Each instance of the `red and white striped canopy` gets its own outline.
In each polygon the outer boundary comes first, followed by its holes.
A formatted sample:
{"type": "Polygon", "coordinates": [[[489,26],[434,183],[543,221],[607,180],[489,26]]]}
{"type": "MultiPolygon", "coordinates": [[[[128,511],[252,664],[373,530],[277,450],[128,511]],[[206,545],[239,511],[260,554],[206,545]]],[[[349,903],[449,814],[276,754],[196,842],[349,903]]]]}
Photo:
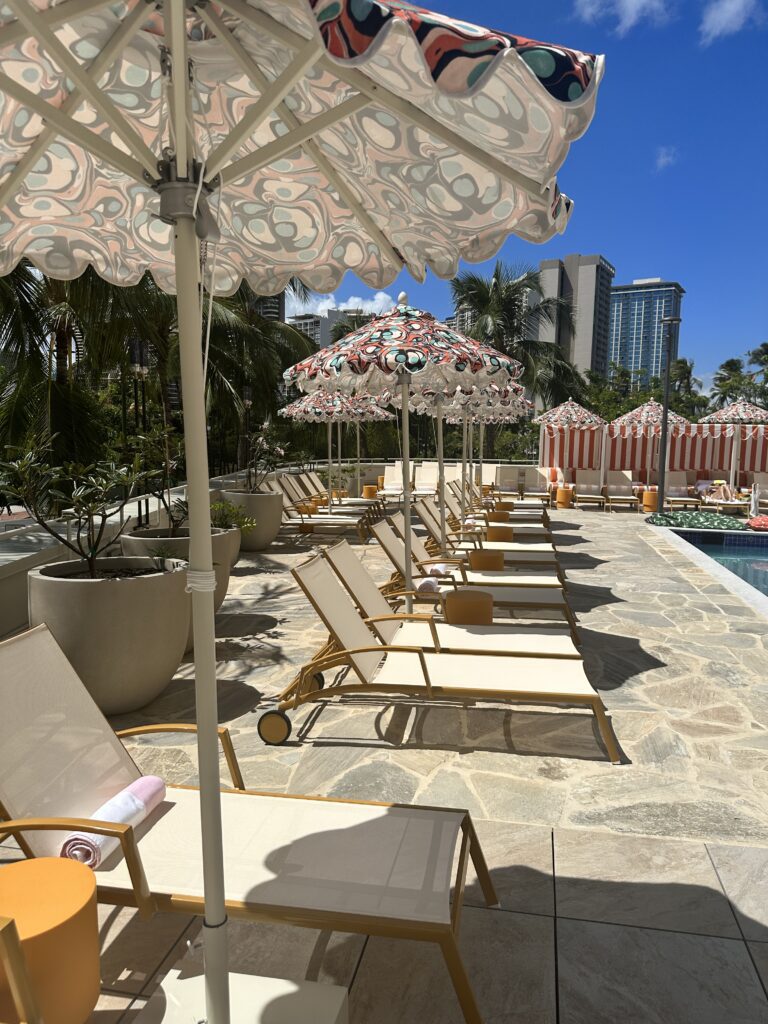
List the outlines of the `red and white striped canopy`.
{"type": "Polygon", "coordinates": [[[742,399],[728,405],[720,410],[700,419],[700,423],[706,424],[711,423],[720,423],[733,424],[737,423],[750,424],[759,424],[768,423],[768,411],[742,399]]]}

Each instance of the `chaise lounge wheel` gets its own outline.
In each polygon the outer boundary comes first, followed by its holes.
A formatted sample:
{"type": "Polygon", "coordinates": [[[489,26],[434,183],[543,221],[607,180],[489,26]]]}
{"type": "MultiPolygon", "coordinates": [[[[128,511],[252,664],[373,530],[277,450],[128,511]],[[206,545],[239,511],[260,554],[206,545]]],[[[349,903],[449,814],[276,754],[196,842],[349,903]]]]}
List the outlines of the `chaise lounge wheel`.
{"type": "Polygon", "coordinates": [[[318,690],[322,690],[325,685],[325,678],[322,672],[317,672],[312,676],[312,680],[314,684],[318,690]]]}
{"type": "Polygon", "coordinates": [[[272,710],[264,713],[259,719],[257,726],[258,733],[263,742],[268,745],[280,745],[286,742],[291,735],[292,727],[290,719],[285,712],[278,710],[272,710]]]}

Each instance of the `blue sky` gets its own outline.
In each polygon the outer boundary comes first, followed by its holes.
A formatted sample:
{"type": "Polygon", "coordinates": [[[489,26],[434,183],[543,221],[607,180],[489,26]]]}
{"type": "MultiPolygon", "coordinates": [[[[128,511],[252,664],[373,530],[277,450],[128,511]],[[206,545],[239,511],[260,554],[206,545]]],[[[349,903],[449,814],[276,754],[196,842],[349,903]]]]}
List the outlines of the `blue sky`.
{"type": "MultiPolygon", "coordinates": [[[[708,384],[713,370],[727,357],[738,356],[768,339],[768,251],[765,228],[765,193],[768,180],[768,116],[765,112],[765,66],[768,41],[768,13],[761,0],[593,0],[518,0],[483,0],[471,8],[472,20],[487,26],[606,55],[606,68],[593,123],[584,137],[573,145],[559,177],[561,189],[576,202],[567,231],[541,247],[510,238],[499,255],[509,263],[531,263],[573,252],[604,254],[617,269],[615,283],[656,276],[679,281],[685,289],[679,354],[694,359],[697,374],[708,384]]],[[[432,277],[419,286],[405,272],[385,292],[392,297],[405,288],[412,303],[443,317],[450,312],[449,284],[432,277]]],[[[375,302],[374,293],[348,274],[333,298],[339,306],[360,298],[375,302]]],[[[470,12],[465,0],[422,0],[425,7],[466,19],[470,12]]]]}

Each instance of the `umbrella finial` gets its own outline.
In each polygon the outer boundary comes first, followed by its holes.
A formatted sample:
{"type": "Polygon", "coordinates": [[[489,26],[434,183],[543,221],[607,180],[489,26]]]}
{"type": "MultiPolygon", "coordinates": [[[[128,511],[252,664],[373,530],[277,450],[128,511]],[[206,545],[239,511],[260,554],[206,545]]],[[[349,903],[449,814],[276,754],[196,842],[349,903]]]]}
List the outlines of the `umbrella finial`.
{"type": "Polygon", "coordinates": [[[408,304],[408,297],[406,291],[401,291],[397,298],[397,304],[407,306],[408,304]]]}

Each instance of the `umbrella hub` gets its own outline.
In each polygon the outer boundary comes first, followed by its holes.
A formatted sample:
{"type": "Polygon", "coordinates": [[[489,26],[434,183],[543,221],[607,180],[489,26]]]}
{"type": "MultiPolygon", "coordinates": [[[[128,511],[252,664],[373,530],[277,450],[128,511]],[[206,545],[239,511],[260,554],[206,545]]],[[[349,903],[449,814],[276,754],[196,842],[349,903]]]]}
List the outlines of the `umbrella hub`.
{"type": "Polygon", "coordinates": [[[168,157],[159,162],[160,181],[154,186],[160,197],[160,219],[167,223],[174,224],[181,219],[194,219],[197,237],[201,240],[216,242],[220,240],[220,232],[215,217],[211,211],[208,198],[216,186],[202,180],[203,166],[199,161],[191,161],[189,177],[179,178],[175,157],[168,157]]]}

